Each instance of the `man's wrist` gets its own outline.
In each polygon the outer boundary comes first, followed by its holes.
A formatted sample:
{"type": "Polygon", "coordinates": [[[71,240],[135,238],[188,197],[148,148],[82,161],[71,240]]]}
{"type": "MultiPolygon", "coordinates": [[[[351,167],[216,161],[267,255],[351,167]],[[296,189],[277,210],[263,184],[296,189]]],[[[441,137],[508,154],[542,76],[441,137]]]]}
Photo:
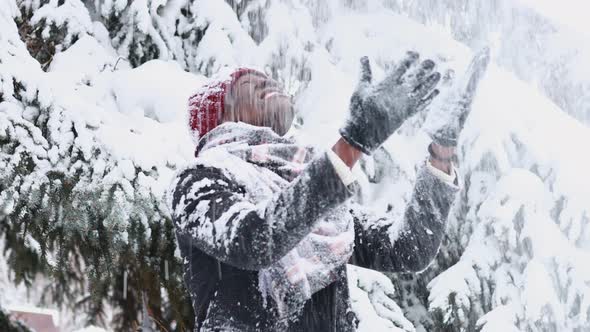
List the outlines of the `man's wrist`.
{"type": "Polygon", "coordinates": [[[448,173],[434,166],[430,159],[426,161],[426,165],[429,172],[442,181],[450,185],[454,186],[458,186],[457,179],[457,172],[454,166],[451,164],[451,168],[450,173],[448,173]]]}
{"type": "Polygon", "coordinates": [[[429,160],[430,164],[434,167],[450,175],[452,171],[452,162],[448,161],[443,161],[430,157],[429,160]]]}
{"type": "Polygon", "coordinates": [[[345,139],[341,137],[332,148],[332,151],[351,169],[355,164],[362,156],[362,151],[349,144],[345,139]]]}
{"type": "Polygon", "coordinates": [[[344,162],[334,151],[328,150],[327,155],[334,169],[342,181],[345,186],[349,186],[352,183],[356,181],[356,179],[351,170],[344,162]]]}
{"type": "Polygon", "coordinates": [[[428,147],[428,149],[430,156],[429,160],[432,166],[450,175],[452,171],[452,160],[455,154],[455,147],[439,145],[433,141],[428,147]]]}

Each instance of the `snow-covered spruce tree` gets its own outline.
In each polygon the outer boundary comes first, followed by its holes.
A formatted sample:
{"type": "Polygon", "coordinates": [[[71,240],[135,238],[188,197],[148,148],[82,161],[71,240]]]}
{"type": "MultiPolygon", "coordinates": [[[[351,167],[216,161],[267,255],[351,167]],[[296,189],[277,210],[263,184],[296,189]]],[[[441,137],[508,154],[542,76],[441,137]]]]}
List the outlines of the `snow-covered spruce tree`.
{"type": "MultiPolygon", "coordinates": [[[[105,326],[105,305],[113,306],[115,310],[113,326],[122,330],[130,330],[137,325],[142,306],[146,305],[152,321],[169,330],[186,330],[192,326],[192,311],[185,295],[179,263],[175,255],[175,238],[171,222],[160,198],[154,195],[150,185],[158,178],[158,168],[144,169],[130,161],[115,158],[95,136],[96,125],[77,115],[76,106],[62,97],[44,70],[48,66],[33,59],[33,55],[49,61],[82,34],[76,25],[46,18],[63,10],[67,13],[73,12],[61,7],[70,5],[83,13],[86,7],[77,7],[80,1],[21,2],[18,7],[10,2],[1,4],[0,78],[0,234],[3,238],[9,266],[13,270],[14,282],[29,285],[39,273],[51,279],[43,291],[44,302],[64,306],[76,313],[84,313],[89,323],[105,326]],[[39,51],[44,42],[52,46],[39,51]],[[56,11],[49,10],[46,6],[58,6],[56,11]]],[[[115,63],[109,63],[102,70],[112,71],[115,63]]],[[[74,99],[76,89],[72,88],[68,95],[74,99]]],[[[90,79],[84,82],[90,86],[95,83],[90,79]]]]}
{"type": "Polygon", "coordinates": [[[152,59],[175,59],[182,62],[185,60],[179,47],[179,40],[175,26],[175,22],[181,26],[185,24],[187,12],[186,8],[191,1],[178,1],[174,2],[164,1],[120,1],[104,0],[102,1],[86,1],[94,20],[102,22],[106,28],[114,46],[122,57],[128,60],[132,66],[136,67],[152,59]]]}
{"type": "MultiPolygon", "coordinates": [[[[585,68],[585,60],[590,54],[590,49],[586,45],[584,31],[578,31],[579,27],[568,16],[550,12],[547,6],[533,6],[529,4],[507,0],[446,1],[428,0],[382,0],[386,6],[425,24],[437,24],[448,30],[456,40],[475,48],[479,47],[482,40],[487,40],[496,43],[496,62],[513,72],[520,78],[534,85],[567,113],[586,123],[590,123],[589,102],[590,82],[587,77],[579,74],[580,68],[585,68]]],[[[366,0],[352,0],[359,3],[366,3],[366,0]]],[[[574,6],[570,6],[569,10],[575,11],[574,6]]]]}
{"type": "Polygon", "coordinates": [[[395,278],[399,303],[413,323],[429,331],[587,331],[590,321],[589,283],[590,273],[584,262],[588,261],[589,223],[585,184],[589,178],[582,176],[585,168],[577,166],[578,157],[575,151],[562,148],[587,139],[587,129],[569,117],[560,115],[561,111],[524,84],[497,70],[490,73],[489,82],[502,82],[502,86],[490,83],[482,92],[481,102],[474,107],[486,110],[475,117],[466,135],[461,151],[462,170],[465,181],[463,191],[447,229],[447,239],[435,262],[426,272],[410,278],[395,278]],[[491,93],[507,94],[518,89],[519,100],[526,100],[526,104],[515,103],[508,97],[492,104],[491,93]],[[491,114],[512,119],[510,123],[502,120],[495,125],[491,114]],[[547,132],[556,133],[557,127],[560,134],[547,138],[547,132]]]}
{"type": "Polygon", "coordinates": [[[222,1],[205,1],[185,0],[171,1],[149,0],[124,1],[102,0],[98,1],[86,0],[85,3],[93,20],[102,23],[108,32],[113,48],[134,67],[153,59],[177,61],[184,69],[194,72],[201,72],[209,75],[217,71],[223,65],[237,65],[236,60],[244,62],[241,54],[250,52],[254,44],[246,31],[244,31],[236,17],[242,15],[256,21],[257,16],[250,10],[246,13],[246,8],[260,6],[257,1],[236,1],[228,0],[227,4],[222,1]]]}
{"type": "Polygon", "coordinates": [[[274,78],[282,82],[290,92],[295,93],[301,89],[300,82],[309,81],[310,75],[307,60],[308,55],[313,49],[314,33],[311,16],[301,1],[236,0],[205,0],[201,1],[189,0],[167,1],[152,0],[132,1],[116,1],[110,0],[92,1],[84,1],[92,19],[103,24],[107,31],[112,45],[134,68],[152,59],[173,60],[177,62],[187,71],[211,75],[224,66],[249,65],[261,67],[274,78]],[[288,41],[295,42],[292,46],[288,41]]]}
{"type": "Polygon", "coordinates": [[[26,44],[32,56],[40,62],[45,70],[52,60],[53,55],[67,48],[78,40],[79,37],[86,34],[92,30],[92,24],[87,11],[83,3],[78,0],[40,0],[36,1],[28,0],[18,0],[17,4],[20,10],[20,14],[16,18],[17,23],[21,37],[26,44]]]}
{"type": "Polygon", "coordinates": [[[270,2],[267,6],[264,17],[268,31],[271,31],[262,42],[260,46],[267,55],[265,63],[267,73],[275,79],[282,83],[287,91],[292,95],[297,96],[303,89],[311,78],[311,72],[309,59],[315,48],[316,33],[313,24],[313,19],[308,10],[301,2],[294,1],[290,2],[270,2]],[[289,21],[285,22],[285,17],[289,17],[289,21]]]}
{"type": "Polygon", "coordinates": [[[584,247],[587,240],[588,208],[582,204],[562,186],[566,176],[559,168],[549,167],[543,161],[527,162],[534,147],[516,134],[506,140],[506,154],[515,167],[502,172],[502,154],[488,154],[489,165],[480,164],[471,175],[473,187],[467,200],[472,207],[471,212],[476,222],[468,243],[458,262],[435,278],[429,285],[430,292],[430,310],[434,312],[442,324],[455,326],[457,330],[506,331],[528,330],[533,331],[587,331],[590,318],[590,304],[588,300],[590,273],[582,263],[590,258],[584,247]],[[496,169],[496,175],[490,173],[490,169],[496,169]]]}

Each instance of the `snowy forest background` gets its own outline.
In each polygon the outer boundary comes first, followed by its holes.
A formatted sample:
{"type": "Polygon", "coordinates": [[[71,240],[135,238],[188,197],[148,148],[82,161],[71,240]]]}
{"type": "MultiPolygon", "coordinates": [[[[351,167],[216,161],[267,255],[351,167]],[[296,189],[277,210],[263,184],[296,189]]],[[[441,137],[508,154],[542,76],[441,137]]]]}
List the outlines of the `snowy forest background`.
{"type": "MultiPolygon", "coordinates": [[[[73,331],[92,325],[126,332],[139,325],[170,331],[188,331],[193,325],[192,309],[183,288],[173,229],[164,198],[174,170],[193,158],[193,146],[185,126],[186,98],[221,67],[243,65],[256,67],[279,79],[295,97],[302,136],[319,145],[330,146],[346,115],[348,100],[358,76],[358,59],[368,54],[379,77],[410,48],[460,75],[475,48],[489,44],[494,57],[460,141],[459,166],[463,189],[449,220],[445,242],[432,266],[419,275],[386,275],[349,266],[353,307],[360,318],[360,331],[590,331],[590,160],[587,145],[590,141],[590,36],[583,1],[515,0],[57,0],[1,0],[0,5],[0,242],[0,307],[28,304],[59,309],[63,330],[73,331]]],[[[411,118],[384,146],[392,162],[385,165],[366,159],[356,171],[363,182],[365,200],[378,212],[401,216],[410,195],[417,166],[426,155],[428,111],[411,118]],[[373,185],[373,177],[386,178],[386,186],[373,185]]]]}

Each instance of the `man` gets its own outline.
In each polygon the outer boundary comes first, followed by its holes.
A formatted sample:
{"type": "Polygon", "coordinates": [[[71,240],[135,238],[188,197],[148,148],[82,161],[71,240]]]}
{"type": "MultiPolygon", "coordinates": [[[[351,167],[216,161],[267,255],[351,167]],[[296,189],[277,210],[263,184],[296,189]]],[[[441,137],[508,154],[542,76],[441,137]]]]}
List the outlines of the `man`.
{"type": "Polygon", "coordinates": [[[350,308],[346,271],[346,263],[381,271],[408,272],[425,270],[437,253],[450,207],[459,189],[456,173],[451,162],[460,131],[468,114],[477,83],[489,60],[488,52],[484,51],[475,57],[463,81],[447,97],[441,107],[448,108],[448,120],[432,134],[433,142],[429,147],[430,156],[419,171],[413,195],[405,214],[403,229],[394,240],[388,230],[396,221],[373,218],[350,201],[357,186],[350,170],[364,153],[371,154],[411,116],[425,107],[439,93],[435,88],[440,78],[431,60],[420,62],[418,54],[411,52],[381,83],[373,84],[368,58],[361,59],[361,80],[351,99],[349,119],[340,131],[341,137],[329,152],[299,145],[295,139],[283,136],[291,125],[294,115],[290,98],[282,92],[277,82],[252,69],[239,69],[226,78],[204,87],[189,100],[189,124],[196,143],[195,161],[179,172],[172,185],[169,200],[185,270],[185,281],[191,296],[196,316],[196,330],[204,331],[355,331],[357,320],[350,308]]]}

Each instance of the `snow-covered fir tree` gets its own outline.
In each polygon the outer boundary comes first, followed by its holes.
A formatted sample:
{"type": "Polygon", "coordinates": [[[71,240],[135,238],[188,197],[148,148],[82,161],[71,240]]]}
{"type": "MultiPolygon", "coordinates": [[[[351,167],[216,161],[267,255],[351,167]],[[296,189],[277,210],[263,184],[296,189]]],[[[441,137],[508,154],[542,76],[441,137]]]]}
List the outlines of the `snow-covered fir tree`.
{"type": "MultiPolygon", "coordinates": [[[[194,319],[183,283],[173,228],[164,201],[167,185],[176,169],[192,159],[192,144],[183,123],[187,97],[210,76],[226,66],[255,66],[282,82],[295,99],[304,136],[320,146],[332,142],[344,117],[356,78],[358,58],[367,54],[375,64],[375,75],[380,76],[410,48],[437,61],[441,69],[461,74],[471,53],[466,46],[492,45],[496,62],[484,81],[460,144],[459,162],[463,189],[447,226],[445,242],[433,264],[419,275],[387,275],[349,266],[353,308],[360,317],[359,330],[446,331],[590,331],[590,238],[590,179],[587,175],[588,158],[578,149],[590,139],[590,129],[566,114],[588,123],[588,79],[583,60],[588,53],[575,29],[529,6],[500,1],[235,0],[5,0],[0,3],[0,231],[11,283],[28,285],[41,303],[61,306],[68,315],[71,329],[90,324],[126,331],[141,325],[180,331],[191,329],[194,319]]],[[[376,212],[401,216],[409,197],[418,164],[423,160],[432,109],[411,119],[383,148],[390,161],[384,165],[367,158],[357,173],[376,212]]],[[[16,300],[0,294],[0,306],[16,300]]]]}

